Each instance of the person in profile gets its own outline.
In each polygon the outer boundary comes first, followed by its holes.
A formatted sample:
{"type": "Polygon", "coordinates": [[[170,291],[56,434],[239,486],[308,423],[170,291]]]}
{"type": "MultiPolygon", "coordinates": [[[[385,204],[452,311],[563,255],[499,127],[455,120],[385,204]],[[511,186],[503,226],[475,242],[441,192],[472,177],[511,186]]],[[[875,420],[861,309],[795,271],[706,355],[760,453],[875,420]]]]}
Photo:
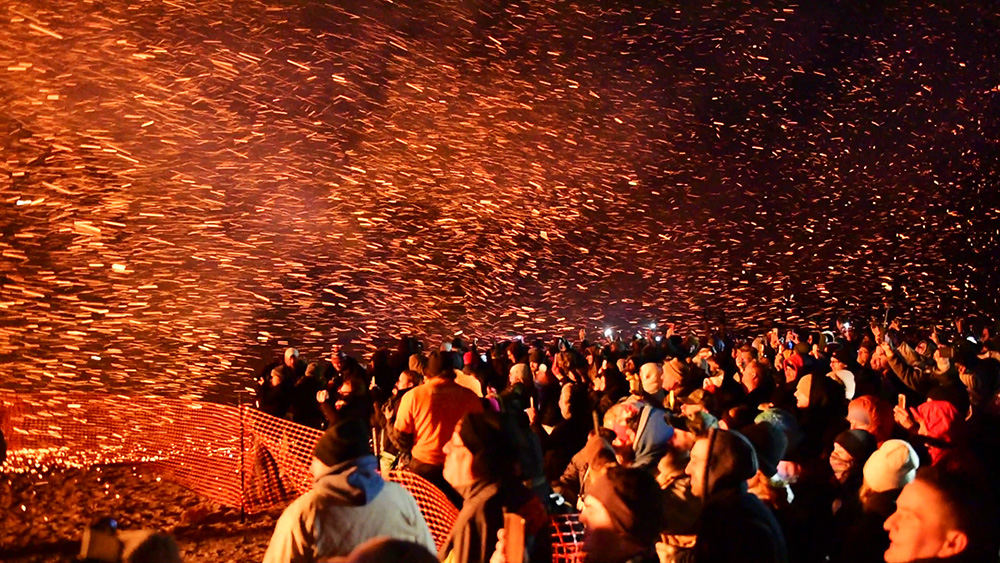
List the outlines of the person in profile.
{"type": "Polygon", "coordinates": [[[915,479],[904,487],[896,502],[896,510],[885,520],[884,527],[889,534],[890,545],[883,555],[887,563],[902,563],[914,561],[969,562],[997,562],[1000,548],[997,525],[997,506],[990,494],[991,490],[980,477],[969,471],[938,466],[920,468],[915,479]]]}
{"type": "Polygon", "coordinates": [[[487,563],[494,554],[498,530],[503,529],[505,513],[515,513],[524,518],[525,551],[532,562],[550,560],[549,543],[549,517],[539,497],[522,483],[518,463],[518,452],[514,433],[519,431],[515,423],[500,413],[487,411],[470,413],[462,418],[444,449],[446,457],[442,476],[462,495],[463,504],[446,541],[438,552],[439,559],[451,563],[487,563]]]}

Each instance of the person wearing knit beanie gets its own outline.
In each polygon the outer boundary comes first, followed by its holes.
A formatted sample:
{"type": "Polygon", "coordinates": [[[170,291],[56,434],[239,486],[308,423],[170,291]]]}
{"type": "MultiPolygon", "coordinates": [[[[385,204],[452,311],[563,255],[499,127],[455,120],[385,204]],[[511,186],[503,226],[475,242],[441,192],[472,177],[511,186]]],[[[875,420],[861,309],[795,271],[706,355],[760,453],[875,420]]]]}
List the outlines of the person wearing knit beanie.
{"type": "Polygon", "coordinates": [[[660,365],[654,362],[648,362],[641,365],[639,371],[639,378],[643,392],[653,398],[654,401],[662,406],[665,393],[662,386],[662,371],[660,365]]]}
{"type": "Polygon", "coordinates": [[[646,471],[612,465],[601,471],[590,487],[580,517],[585,529],[584,551],[588,560],[614,563],[641,559],[655,561],[654,547],[662,528],[661,492],[654,478],[646,471]]]}
{"type": "Polygon", "coordinates": [[[384,481],[378,473],[378,464],[368,447],[368,425],[364,419],[346,418],[338,421],[325,432],[316,443],[311,468],[314,479],[312,487],[286,507],[276,525],[263,559],[264,563],[285,563],[347,556],[358,545],[375,537],[388,537],[415,542],[430,550],[434,550],[434,541],[419,508],[410,493],[399,484],[384,481]]]}
{"type": "Polygon", "coordinates": [[[518,455],[512,434],[517,431],[515,422],[499,413],[486,411],[469,413],[462,418],[444,449],[446,457],[442,474],[449,484],[462,495],[463,503],[446,540],[438,551],[438,559],[458,563],[485,563],[490,560],[496,546],[497,532],[504,526],[504,512],[516,513],[525,519],[525,544],[532,560],[545,560],[550,557],[547,544],[549,520],[545,507],[538,496],[524,486],[515,470],[518,455]],[[535,538],[544,538],[536,543],[535,538]]]}
{"type": "Polygon", "coordinates": [[[834,443],[842,447],[854,459],[862,463],[867,460],[870,456],[877,448],[874,436],[870,432],[863,430],[856,429],[843,431],[835,437],[834,443]]]}
{"type": "Polygon", "coordinates": [[[777,466],[787,452],[788,440],[784,432],[776,426],[768,422],[759,422],[746,427],[740,431],[752,444],[757,457],[759,470],[769,479],[777,473],[777,466]]]}
{"type": "Polygon", "coordinates": [[[789,451],[797,447],[804,437],[795,416],[786,410],[775,407],[767,408],[754,418],[754,423],[767,422],[781,429],[785,434],[787,439],[789,451]]]}
{"type": "Polygon", "coordinates": [[[679,415],[669,413],[665,415],[667,421],[674,430],[671,440],[673,447],[689,452],[697,439],[706,435],[712,429],[718,427],[718,419],[706,410],[698,410],[679,415]]]}
{"type": "Polygon", "coordinates": [[[882,444],[868,459],[864,466],[863,473],[863,483],[866,488],[877,493],[898,490],[913,480],[919,465],[919,459],[915,450],[907,441],[896,439],[891,439],[882,444]]]}
{"type": "Polygon", "coordinates": [[[793,496],[787,483],[780,477],[776,478],[778,464],[785,456],[788,446],[788,438],[784,431],[776,425],[766,421],[752,424],[741,429],[740,432],[750,441],[754,448],[758,463],[758,472],[747,481],[749,492],[758,498],[771,509],[779,513],[784,512],[788,507],[793,496]]]}
{"type": "Polygon", "coordinates": [[[875,437],[870,433],[864,430],[845,430],[836,436],[834,440],[834,447],[829,459],[831,467],[838,482],[845,483],[855,475],[859,475],[866,461],[877,448],[875,437]]]}
{"type": "Polygon", "coordinates": [[[352,460],[371,453],[368,442],[369,436],[369,429],[366,422],[357,418],[348,418],[338,422],[326,430],[317,442],[314,448],[314,457],[327,466],[334,466],[342,462],[352,460]]]}

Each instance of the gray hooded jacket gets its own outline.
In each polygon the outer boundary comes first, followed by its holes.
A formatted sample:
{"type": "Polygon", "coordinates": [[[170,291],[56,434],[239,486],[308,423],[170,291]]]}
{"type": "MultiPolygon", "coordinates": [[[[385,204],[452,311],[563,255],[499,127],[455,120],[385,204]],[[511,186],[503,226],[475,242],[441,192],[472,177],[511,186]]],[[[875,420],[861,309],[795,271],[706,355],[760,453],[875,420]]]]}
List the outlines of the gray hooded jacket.
{"type": "Polygon", "coordinates": [[[354,548],[368,539],[383,536],[412,541],[424,545],[432,554],[437,550],[425,521],[415,501],[408,491],[399,484],[385,481],[376,473],[377,462],[373,456],[368,455],[336,465],[314,482],[312,489],[295,500],[286,508],[278,521],[264,557],[264,563],[310,562],[323,558],[348,555],[354,548]]]}

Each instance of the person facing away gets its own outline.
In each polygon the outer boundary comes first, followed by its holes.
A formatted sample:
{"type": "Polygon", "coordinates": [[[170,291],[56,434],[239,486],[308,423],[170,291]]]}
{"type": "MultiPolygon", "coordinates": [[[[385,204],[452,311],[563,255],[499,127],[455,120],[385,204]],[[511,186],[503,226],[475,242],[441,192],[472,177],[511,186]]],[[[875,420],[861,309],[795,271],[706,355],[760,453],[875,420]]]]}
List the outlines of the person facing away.
{"type": "Polygon", "coordinates": [[[407,469],[423,477],[438,487],[455,502],[455,493],[443,478],[442,471],[445,459],[444,446],[450,440],[456,426],[463,416],[471,412],[482,412],[483,407],[480,399],[474,392],[454,382],[455,371],[451,364],[450,353],[435,351],[430,354],[424,370],[426,382],[406,393],[400,401],[394,425],[400,443],[412,443],[411,454],[412,458],[407,469]]]}
{"type": "Polygon", "coordinates": [[[372,538],[384,536],[417,542],[433,552],[435,545],[425,521],[413,497],[400,484],[384,481],[377,471],[377,462],[368,447],[369,428],[365,420],[347,418],[330,427],[317,442],[310,470],[314,478],[312,488],[292,502],[279,518],[263,559],[264,563],[289,563],[310,562],[331,557],[346,556],[358,545],[372,538]]]}

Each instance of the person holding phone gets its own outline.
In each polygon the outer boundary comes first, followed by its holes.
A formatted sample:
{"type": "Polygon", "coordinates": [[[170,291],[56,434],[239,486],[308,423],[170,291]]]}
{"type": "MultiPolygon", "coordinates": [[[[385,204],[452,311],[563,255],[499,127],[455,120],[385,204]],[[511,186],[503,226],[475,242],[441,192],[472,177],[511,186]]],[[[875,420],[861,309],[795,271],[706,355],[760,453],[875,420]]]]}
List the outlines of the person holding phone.
{"type": "MultiPolygon", "coordinates": [[[[633,468],[627,468],[612,464],[599,471],[594,480],[584,501],[584,507],[580,514],[580,521],[584,527],[584,560],[605,563],[657,563],[656,543],[660,536],[664,521],[664,511],[661,504],[661,491],[656,481],[648,472],[633,468]]],[[[497,532],[497,542],[489,563],[521,563],[516,557],[519,550],[509,544],[515,540],[507,528],[497,532]]]]}
{"type": "Polygon", "coordinates": [[[446,541],[438,552],[439,560],[451,563],[486,563],[493,556],[498,531],[504,527],[504,513],[515,513],[524,518],[525,551],[533,562],[549,560],[549,516],[539,497],[523,485],[517,467],[518,451],[513,438],[514,433],[519,431],[513,421],[504,419],[505,415],[487,411],[470,413],[462,418],[444,449],[445,457],[443,476],[463,497],[463,504],[446,541]]]}

